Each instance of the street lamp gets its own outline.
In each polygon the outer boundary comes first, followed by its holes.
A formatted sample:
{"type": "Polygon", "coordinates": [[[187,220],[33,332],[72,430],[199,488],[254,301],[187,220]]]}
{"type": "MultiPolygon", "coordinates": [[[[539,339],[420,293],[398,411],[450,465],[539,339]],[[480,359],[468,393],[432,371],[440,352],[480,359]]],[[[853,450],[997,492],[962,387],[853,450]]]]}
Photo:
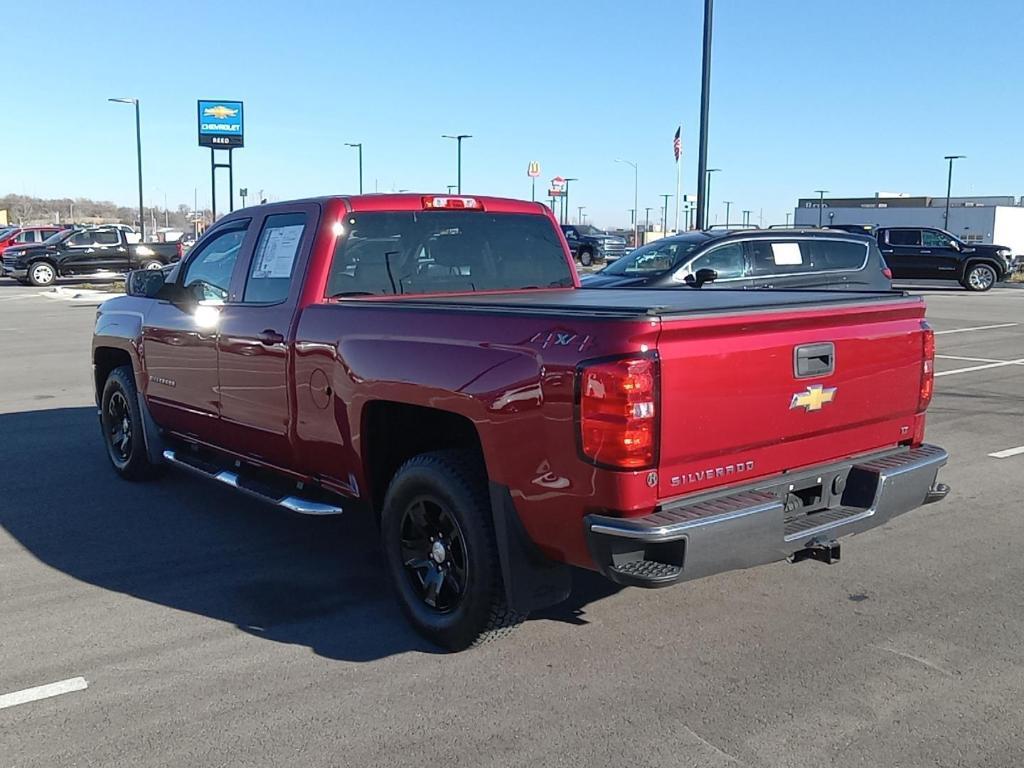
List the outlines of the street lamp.
{"type": "Polygon", "coordinates": [[[792,215],[792,214],[787,212],[785,215],[786,219],[786,227],[789,227],[790,223],[790,219],[792,215]]]}
{"type": "Polygon", "coordinates": [[[583,212],[587,206],[577,206],[578,210],[578,224],[583,225],[583,212]]]}
{"type": "Polygon", "coordinates": [[[967,156],[953,155],[943,157],[948,161],[948,168],[947,191],[945,206],[944,221],[944,229],[949,232],[949,225],[948,221],[949,217],[950,202],[953,161],[960,159],[965,159],[967,156]]]}
{"type": "Polygon", "coordinates": [[[466,134],[460,134],[456,135],[442,135],[442,138],[451,139],[457,141],[457,193],[461,195],[461,146],[464,139],[470,138],[473,136],[466,134]]]}
{"type": "Polygon", "coordinates": [[[818,228],[822,228],[823,224],[822,222],[823,216],[823,198],[824,194],[828,193],[828,190],[815,190],[816,193],[819,194],[819,203],[818,228]]]}
{"type": "Polygon", "coordinates": [[[561,223],[569,224],[570,213],[569,202],[569,183],[580,179],[574,177],[572,178],[565,178],[564,192],[562,204],[563,209],[564,221],[561,223]]]}
{"type": "Polygon", "coordinates": [[[675,195],[669,194],[663,194],[659,195],[664,199],[663,213],[662,230],[662,236],[667,236],[667,221],[668,201],[675,195]]]}
{"type": "Polygon", "coordinates": [[[358,149],[359,179],[359,193],[363,195],[363,145],[360,141],[359,143],[346,143],[345,146],[356,148],[358,149]]]}
{"type": "MultiPolygon", "coordinates": [[[[698,163],[698,176],[697,180],[698,190],[703,185],[707,172],[707,154],[712,42],[713,16],[713,0],[704,0],[701,95],[700,106],[700,121],[698,163]]],[[[698,192],[696,218],[696,227],[701,230],[706,229],[709,206],[708,201],[698,192]]]]}
{"type": "Polygon", "coordinates": [[[633,168],[634,172],[634,204],[632,222],[634,230],[634,247],[639,247],[638,225],[638,221],[635,214],[638,209],[638,163],[633,161],[621,159],[616,159],[615,162],[627,164],[633,168]]]}
{"type": "Polygon", "coordinates": [[[746,228],[750,226],[750,216],[753,211],[747,210],[742,211],[744,218],[743,224],[746,228]]]}
{"type": "Polygon", "coordinates": [[[453,194],[456,189],[456,185],[447,185],[447,188],[448,194],[453,194]]]}
{"type": "Polygon", "coordinates": [[[705,199],[702,204],[698,195],[698,206],[695,225],[703,230],[707,228],[707,218],[710,207],[711,174],[723,170],[719,168],[711,168],[705,170],[705,199]]]}
{"type": "Polygon", "coordinates": [[[728,230],[730,223],[730,212],[732,201],[723,201],[726,208],[725,225],[728,230]]]}
{"type": "Polygon", "coordinates": [[[140,107],[138,98],[109,98],[108,101],[118,103],[133,104],[135,108],[136,134],[137,142],[138,185],[139,201],[139,213],[140,241],[145,243],[145,234],[143,190],[141,140],[140,107]]]}
{"type": "MultiPolygon", "coordinates": [[[[645,209],[645,235],[644,239],[646,242],[646,236],[650,229],[649,215],[652,208],[647,206],[645,209]]],[[[638,242],[637,246],[638,248],[640,244],[638,242]]]]}

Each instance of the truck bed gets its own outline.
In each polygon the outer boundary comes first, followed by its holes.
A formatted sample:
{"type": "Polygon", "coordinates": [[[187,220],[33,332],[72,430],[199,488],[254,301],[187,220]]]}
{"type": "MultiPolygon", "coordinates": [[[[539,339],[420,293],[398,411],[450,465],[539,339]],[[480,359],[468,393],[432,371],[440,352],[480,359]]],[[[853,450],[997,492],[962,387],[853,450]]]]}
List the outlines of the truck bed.
{"type": "MultiPolygon", "coordinates": [[[[591,316],[630,318],[658,316],[695,315],[846,306],[909,300],[908,294],[901,292],[718,290],[706,291],[675,288],[665,289],[640,289],[579,290],[571,289],[451,295],[432,297],[389,298],[386,303],[393,307],[479,310],[486,312],[502,312],[564,315],[581,313],[591,316]]],[[[366,302],[366,298],[340,299],[344,302],[366,302]]]]}

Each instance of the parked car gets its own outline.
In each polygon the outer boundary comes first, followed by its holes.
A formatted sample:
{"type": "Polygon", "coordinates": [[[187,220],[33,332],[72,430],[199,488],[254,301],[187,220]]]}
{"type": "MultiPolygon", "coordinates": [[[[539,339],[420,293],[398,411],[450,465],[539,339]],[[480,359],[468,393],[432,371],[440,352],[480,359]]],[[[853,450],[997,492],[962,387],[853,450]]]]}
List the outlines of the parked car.
{"type": "Polygon", "coordinates": [[[876,229],[874,233],[886,261],[897,279],[954,279],[970,291],[988,291],[999,281],[1007,279],[1014,271],[1014,260],[1011,250],[1005,246],[982,244],[967,244],[945,230],[923,227],[884,227],[876,229]]]}
{"type": "Polygon", "coordinates": [[[59,226],[34,226],[32,227],[10,227],[0,233],[0,255],[8,247],[24,246],[29,247],[40,244],[54,235],[65,230],[59,226]]]}
{"type": "Polygon", "coordinates": [[[32,246],[7,248],[3,253],[1,271],[3,276],[11,277],[24,283],[39,286],[51,285],[58,277],[103,277],[126,273],[132,269],[159,269],[180,259],[181,249],[178,243],[130,243],[126,232],[122,228],[102,226],[92,228],[71,230],[55,235],[45,242],[32,246]]]}
{"type": "Polygon", "coordinates": [[[788,229],[744,230],[718,229],[666,237],[635,250],[599,272],[582,278],[583,288],[693,287],[700,288],[869,290],[886,291],[891,289],[891,275],[874,241],[868,237],[822,230],[788,229]]]}
{"type": "Polygon", "coordinates": [[[840,536],[870,529],[949,492],[936,478],[947,452],[924,443],[925,412],[932,396],[934,341],[921,298],[890,292],[581,291],[556,220],[543,205],[501,198],[401,194],[323,198],[245,208],[219,219],[177,266],[129,275],[126,296],[106,301],[97,311],[92,353],[103,446],[115,471],[126,480],[147,479],[169,463],[298,514],[372,514],[379,522],[383,558],[406,616],[422,634],[448,649],[461,649],[503,633],[532,610],[557,603],[570,593],[569,565],[598,570],[617,584],[656,587],[787,558],[836,560],[840,536]]]}
{"type": "Polygon", "coordinates": [[[562,230],[573,256],[582,266],[589,266],[596,262],[610,262],[614,261],[624,254],[626,249],[626,243],[625,238],[609,234],[591,225],[562,225],[562,230]]]}

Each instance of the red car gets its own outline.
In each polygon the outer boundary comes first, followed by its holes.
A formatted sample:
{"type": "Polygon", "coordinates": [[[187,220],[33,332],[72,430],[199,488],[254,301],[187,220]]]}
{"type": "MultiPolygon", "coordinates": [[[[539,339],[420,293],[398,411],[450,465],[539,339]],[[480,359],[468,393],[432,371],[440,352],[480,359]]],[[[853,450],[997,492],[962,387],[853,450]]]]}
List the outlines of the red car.
{"type": "Polygon", "coordinates": [[[925,415],[933,390],[934,339],[921,298],[893,292],[581,290],[567,243],[550,211],[541,204],[489,197],[399,194],[324,198],[252,207],[225,216],[171,269],[130,274],[127,293],[98,308],[92,352],[104,447],[114,468],[125,479],[152,477],[164,464],[176,465],[298,514],[367,513],[379,520],[384,559],[406,616],[423,635],[452,650],[476,644],[521,621],[528,612],[568,597],[570,565],[596,570],[619,584],[654,588],[783,559],[838,559],[838,537],[870,529],[949,492],[935,479],[948,454],[924,442],[925,415]]]}
{"type": "Polygon", "coordinates": [[[6,230],[0,229],[0,255],[6,247],[29,245],[38,245],[53,235],[64,230],[64,227],[56,226],[34,226],[32,227],[12,227],[6,230]]]}

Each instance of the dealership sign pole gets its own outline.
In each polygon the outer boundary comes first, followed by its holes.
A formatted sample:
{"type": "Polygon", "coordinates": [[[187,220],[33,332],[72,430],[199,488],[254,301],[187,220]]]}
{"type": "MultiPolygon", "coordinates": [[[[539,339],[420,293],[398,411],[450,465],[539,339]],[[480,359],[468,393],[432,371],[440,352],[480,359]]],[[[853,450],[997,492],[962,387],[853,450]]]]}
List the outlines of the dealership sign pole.
{"type": "Polygon", "coordinates": [[[213,220],[216,221],[216,169],[227,168],[229,172],[229,212],[234,210],[233,163],[232,150],[244,146],[244,134],[243,103],[239,101],[198,100],[198,140],[199,146],[211,148],[211,205],[213,220]],[[216,149],[227,149],[229,161],[225,164],[216,162],[216,149]]]}

